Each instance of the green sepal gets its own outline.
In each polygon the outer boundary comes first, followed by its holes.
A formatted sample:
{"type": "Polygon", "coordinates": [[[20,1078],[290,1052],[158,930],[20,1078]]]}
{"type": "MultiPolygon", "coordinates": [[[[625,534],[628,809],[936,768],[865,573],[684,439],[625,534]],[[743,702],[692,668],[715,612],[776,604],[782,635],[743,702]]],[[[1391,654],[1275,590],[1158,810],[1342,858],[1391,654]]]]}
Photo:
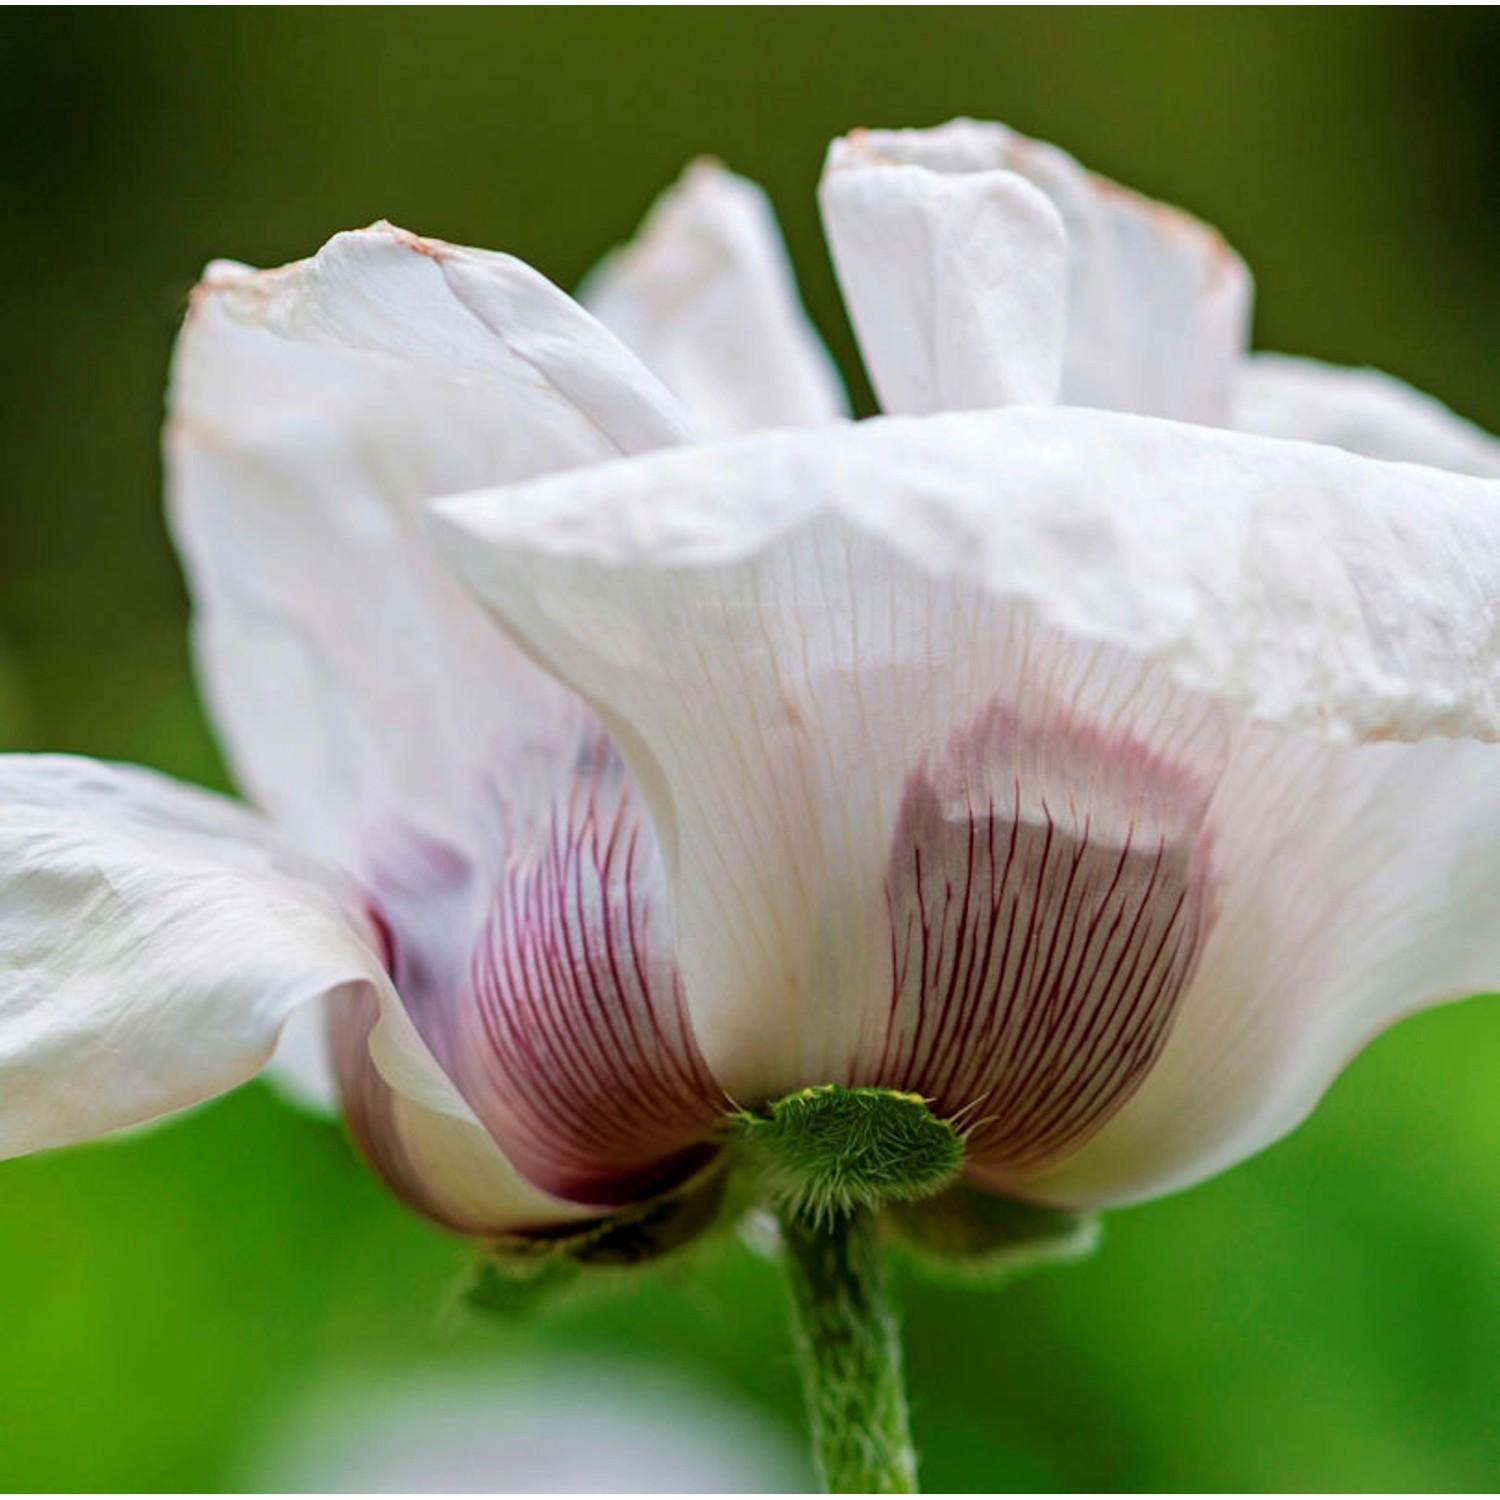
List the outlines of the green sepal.
{"type": "Polygon", "coordinates": [[[935,1116],[921,1096],[883,1088],[826,1085],[804,1089],[773,1103],[764,1112],[743,1112],[735,1118],[736,1129],[768,1195],[782,1211],[817,1223],[859,1209],[929,1197],[954,1180],[962,1164],[963,1141],[950,1123],[935,1116]]]}
{"type": "Polygon", "coordinates": [[[919,1203],[893,1203],[885,1211],[882,1222],[889,1238],[934,1278],[969,1286],[996,1287],[1034,1269],[1081,1260],[1096,1250],[1101,1238],[1100,1219],[1094,1214],[1032,1204],[989,1193],[963,1183],[919,1203]]]}
{"type": "Polygon", "coordinates": [[[496,1237],[483,1242],[457,1293],[460,1303],[481,1314],[510,1318],[531,1314],[555,1303],[559,1296],[644,1267],[681,1252],[723,1221],[728,1174],[719,1165],[684,1189],[641,1206],[559,1230],[496,1237]]]}

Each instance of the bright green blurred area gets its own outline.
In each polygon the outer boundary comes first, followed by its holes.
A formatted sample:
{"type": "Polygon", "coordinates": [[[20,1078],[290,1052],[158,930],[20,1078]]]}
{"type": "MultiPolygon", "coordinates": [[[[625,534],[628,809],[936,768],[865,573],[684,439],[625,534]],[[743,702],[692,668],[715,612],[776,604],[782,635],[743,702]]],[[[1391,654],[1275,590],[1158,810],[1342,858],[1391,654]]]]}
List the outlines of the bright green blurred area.
{"type": "MultiPolygon", "coordinates": [[[[133,759],[218,786],[224,776],[189,679],[183,591],[160,523],[157,433],[167,353],[186,290],[211,255],[271,264],[307,254],[334,231],[382,216],[445,238],[510,249],[570,285],[693,154],[714,153],[766,185],[783,217],[813,314],[848,369],[854,357],[817,230],[812,191],[826,139],[854,125],[932,124],[960,112],[998,118],[1058,142],[1122,181],[1189,206],[1224,229],[1259,274],[1258,343],[1393,370],[1500,430],[1500,24],[1486,9],[1466,12],[608,11],[7,13],[0,23],[0,270],[8,354],[0,368],[0,742],[133,759]]],[[[1182,1197],[1112,1217],[1101,1256],[990,1298],[903,1284],[917,1429],[929,1489],[1487,1489],[1500,1487],[1500,1008],[1483,1002],[1422,1017],[1383,1039],[1347,1073],[1310,1125],[1262,1158],[1182,1197]]],[[[255,1086],[174,1126],[128,1141],[0,1166],[0,1489],[211,1489],[231,1483],[258,1432],[333,1375],[390,1373],[457,1355],[523,1371],[538,1350],[580,1347],[702,1374],[795,1429],[798,1402],[775,1270],[741,1251],[525,1328],[453,1328],[440,1314],[465,1248],[414,1221],[370,1181],[333,1128],[306,1121],[255,1086]]]]}

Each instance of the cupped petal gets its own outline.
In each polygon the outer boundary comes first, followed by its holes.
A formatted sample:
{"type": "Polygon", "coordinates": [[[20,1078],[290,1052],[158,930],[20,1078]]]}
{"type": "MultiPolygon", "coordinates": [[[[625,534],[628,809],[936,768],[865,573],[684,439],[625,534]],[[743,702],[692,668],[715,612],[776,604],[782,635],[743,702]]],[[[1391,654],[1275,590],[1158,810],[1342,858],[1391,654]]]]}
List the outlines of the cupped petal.
{"type": "Polygon", "coordinates": [[[659,847],[638,794],[613,744],[595,722],[585,721],[567,754],[534,767],[539,779],[530,786],[506,786],[491,813],[494,845],[508,851],[498,878],[439,847],[409,842],[376,871],[373,888],[385,960],[416,1028],[506,1157],[528,1180],[552,1195],[601,1210],[646,1199],[681,1184],[713,1155],[726,1103],[698,1053],[682,997],[659,847]]]}
{"type": "Polygon", "coordinates": [[[834,144],[824,184],[825,218],[847,298],[878,388],[891,381],[903,404],[889,409],[919,411],[1047,398],[1037,374],[1049,367],[1059,306],[1066,306],[1057,399],[1065,404],[1113,409],[1213,424],[1227,421],[1236,366],[1247,341],[1252,284],[1244,265],[1216,232],[1183,212],[1136,195],[1092,173],[1056,147],[1024,138],[1003,126],[961,119],[931,130],[865,131],[834,144]],[[955,357],[942,351],[950,343],[962,352],[962,374],[956,368],[942,396],[924,372],[955,357]],[[1065,236],[1065,289],[1058,289],[1056,218],[1065,236]],[[903,386],[902,363],[923,373],[921,387],[903,386]]]}
{"type": "Polygon", "coordinates": [[[1500,441],[1431,397],[1377,370],[1341,368],[1306,358],[1260,353],[1249,356],[1237,374],[1231,425],[1240,430],[1331,445],[1372,458],[1422,464],[1483,477],[1500,477],[1500,441]]]}
{"type": "Polygon", "coordinates": [[[1062,219],[1046,195],[1014,172],[999,168],[947,173],[910,158],[900,133],[860,132],[832,143],[819,189],[825,232],[868,375],[885,413],[914,415],[1024,403],[1050,403],[1059,398],[1068,314],[1068,242],[1062,219]]]}
{"type": "Polygon", "coordinates": [[[489,771],[548,738],[567,697],[527,666],[434,560],[417,523],[419,501],[437,491],[508,481],[679,441],[691,428],[686,413],[621,343],[536,272],[507,256],[466,250],[379,226],[335,238],[313,259],[267,273],[219,263],[197,291],[175,355],[166,443],[171,520],[194,594],[196,647],[207,696],[242,786],[304,843],[360,871],[368,861],[371,827],[403,824],[466,848],[489,771]]]}
{"type": "Polygon", "coordinates": [[[601,262],[580,288],[579,299],[645,363],[685,405],[706,437],[719,437],[763,427],[818,424],[847,415],[847,400],[835,367],[801,305],[790,262],[769,201],[759,187],[708,160],[700,160],[656,202],[636,239],[601,262]]]}
{"type": "MultiPolygon", "coordinates": [[[[978,1169],[1009,1187],[1040,1180],[1124,1122],[1166,1056],[1236,923],[1244,873],[1228,796],[1250,732],[1343,754],[1364,743],[1500,733],[1500,486],[1432,470],[1371,462],[1337,451],[1129,416],[1064,409],[999,411],[780,434],[618,464],[437,506],[443,554],[535,656],[593,701],[631,763],[664,842],[687,1006],[704,1060],[736,1101],[749,1104],[806,1083],[861,1081],[922,1088],[969,1123],[978,1169]]],[[[1309,1041],[1311,1061],[1266,1048],[1247,1088],[1269,1096],[1299,1066],[1322,1079],[1380,1022],[1357,1008],[1277,1033],[1299,1045],[1331,1026],[1343,1051],[1309,1041]]],[[[1496,944],[1476,935],[1475,968],[1500,968],[1496,944]]],[[[1413,968],[1407,1004],[1437,998],[1413,968]]],[[[1276,935],[1265,924],[1241,948],[1250,955],[1276,935]]]]}

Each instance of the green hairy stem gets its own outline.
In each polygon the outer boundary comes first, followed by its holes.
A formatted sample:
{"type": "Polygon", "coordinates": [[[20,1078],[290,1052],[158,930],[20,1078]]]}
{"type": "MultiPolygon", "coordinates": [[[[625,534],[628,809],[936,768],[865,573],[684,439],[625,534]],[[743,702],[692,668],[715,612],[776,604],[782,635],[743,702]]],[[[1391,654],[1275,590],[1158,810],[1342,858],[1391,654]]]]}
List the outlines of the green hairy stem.
{"type": "Polygon", "coordinates": [[[820,1476],[828,1493],[916,1493],[916,1462],[910,1436],[898,1325],[887,1295],[882,1249],[874,1213],[865,1206],[812,1215],[784,1210],[781,1220],[791,1291],[795,1340],[820,1476]]]}
{"type": "Polygon", "coordinates": [[[781,1224],[793,1309],[794,1332],[820,1476],[831,1493],[916,1493],[916,1462],[909,1430],[898,1325],[886,1293],[882,1231],[920,1267],[957,1281],[995,1286],[1038,1266],[1081,1257],[1097,1243],[1097,1225],[1086,1215],[1006,1200],[961,1183],[964,1140],[953,1123],[936,1115],[922,1096],[887,1088],[826,1085],[805,1088],[735,1118],[737,1145],[781,1224]]]}

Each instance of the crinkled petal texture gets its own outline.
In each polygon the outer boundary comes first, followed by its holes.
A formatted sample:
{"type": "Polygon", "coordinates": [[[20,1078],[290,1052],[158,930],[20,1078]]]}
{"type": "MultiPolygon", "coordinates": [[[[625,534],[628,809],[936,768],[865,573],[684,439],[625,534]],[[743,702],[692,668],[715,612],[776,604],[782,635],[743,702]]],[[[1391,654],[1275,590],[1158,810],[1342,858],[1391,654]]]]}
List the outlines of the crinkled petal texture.
{"type": "Polygon", "coordinates": [[[590,699],[628,758],[660,831],[676,917],[683,990],[701,1053],[728,1093],[743,1105],[826,1080],[918,1088],[968,1125],[974,1178],[1008,1192],[1080,1204],[1128,1201],[1184,1184],[1260,1147],[1297,1121],[1357,1046],[1405,1011],[1500,981],[1500,925],[1490,919],[1500,862],[1500,640],[1500,488],[1477,480],[1288,443],[1098,411],[1017,409],[761,437],[598,468],[440,504],[435,523],[446,558],[534,655],[590,699]]]}
{"type": "Polygon", "coordinates": [[[1227,423],[1237,363],[1247,343],[1251,289],[1249,273],[1215,231],[1180,211],[1139,196],[1085,170],[1069,155],[994,124],[959,119],[935,130],[859,131],[832,144],[820,191],[827,234],[867,367],[887,412],[918,413],[1045,401],[1158,415],[1209,424],[1227,423]]]}
{"type": "Polygon", "coordinates": [[[833,143],[819,192],[826,229],[848,310],[883,411],[895,414],[923,414],[945,410],[978,409],[1018,402],[1051,402],[1058,399],[1067,322],[1067,237],[1060,215],[1046,195],[1013,171],[942,172],[884,149],[888,138],[865,133],[833,143]]]}
{"type": "Polygon", "coordinates": [[[768,199],[756,185],[706,160],[697,162],[657,201],[635,241],[608,257],[579,289],[582,302],[629,346],[687,407],[705,436],[719,437],[763,427],[816,424],[847,415],[847,401],[837,371],[801,306],[789,260],[768,199]]]}
{"type": "Polygon", "coordinates": [[[344,879],[296,851],[259,817],[225,800],[139,770],[64,757],[0,756],[0,1157],[71,1144],[196,1104],[247,1080],[265,1064],[284,1025],[323,1001],[360,1010],[390,1076],[402,1082],[399,1136],[404,1152],[424,1157],[420,1178],[391,1163],[385,1175],[416,1207],[449,1226],[482,1233],[569,1221],[576,1213],[517,1179],[408,1023],[375,951],[356,894],[344,879]]]}
{"type": "Polygon", "coordinates": [[[1232,424],[1241,430],[1331,445],[1373,458],[1423,464],[1483,477],[1500,477],[1500,441],[1454,413],[1437,400],[1388,375],[1369,369],[1344,369],[1303,358],[1261,353],[1248,357],[1237,376],[1232,424]]]}
{"type": "MultiPolygon", "coordinates": [[[[434,557],[419,523],[421,501],[436,491],[518,479],[677,442],[693,429],[683,409],[611,333],[535,272],[508,257],[464,250],[380,226],[337,238],[312,260],[266,274],[219,266],[199,290],[175,360],[168,451],[173,520],[194,588],[199,655],[211,702],[244,785],[305,845],[338,860],[364,887],[387,966],[413,1024],[461,1094],[465,1131],[480,1123],[533,1182],[599,1206],[692,1169],[717,1101],[685,1025],[655,836],[603,731],[573,693],[532,666],[434,557]],[[587,1037],[587,1058],[559,1051],[587,1037]]],[[[363,1062],[371,1007],[359,997],[337,1004],[332,1049],[347,1114],[367,1153],[407,1197],[444,1165],[425,1114],[374,1038],[376,1069],[363,1062]]],[[[457,1183],[478,1163],[475,1203],[448,1202],[448,1222],[481,1222],[487,1142],[450,1153],[457,1183]]]]}

